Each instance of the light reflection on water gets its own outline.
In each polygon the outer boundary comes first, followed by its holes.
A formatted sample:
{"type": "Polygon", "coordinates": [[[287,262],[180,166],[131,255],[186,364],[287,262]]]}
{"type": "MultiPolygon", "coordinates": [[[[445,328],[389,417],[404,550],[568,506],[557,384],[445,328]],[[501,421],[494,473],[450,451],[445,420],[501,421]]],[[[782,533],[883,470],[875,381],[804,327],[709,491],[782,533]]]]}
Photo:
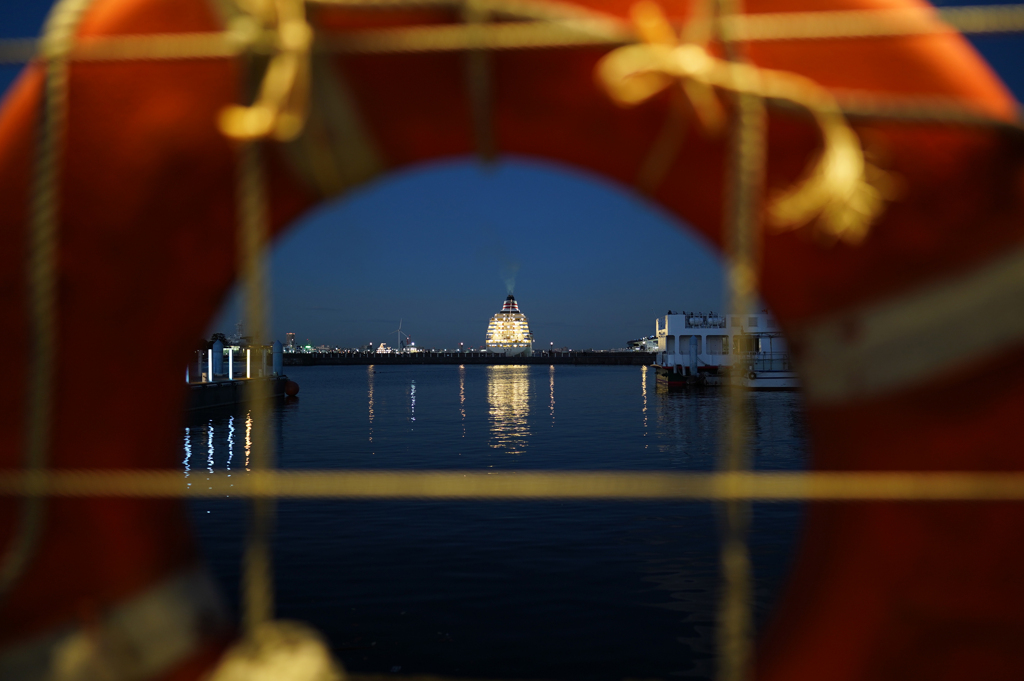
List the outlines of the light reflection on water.
{"type": "Polygon", "coordinates": [[[374,383],[375,369],[374,365],[369,365],[367,368],[368,392],[368,439],[371,444],[373,443],[374,404],[374,383]]]}
{"type": "Polygon", "coordinates": [[[549,381],[550,401],[549,405],[551,421],[551,427],[554,428],[555,422],[555,397],[554,393],[555,381],[555,365],[549,365],[549,381]]]}
{"type": "Polygon", "coordinates": [[[459,365],[459,408],[461,420],[462,432],[462,438],[466,438],[466,424],[465,395],[465,365],[459,365]]]}
{"type": "Polygon", "coordinates": [[[228,426],[228,434],[227,445],[228,451],[226,463],[226,469],[230,470],[232,460],[233,456],[234,440],[235,427],[234,426],[234,415],[229,417],[228,426]]]}
{"type": "MultiPolygon", "coordinates": [[[[426,368],[389,367],[367,370],[365,392],[349,397],[367,404],[361,423],[350,401],[321,416],[314,416],[312,398],[274,413],[275,421],[309,414],[311,419],[285,435],[302,443],[296,449],[282,451],[283,466],[293,455],[315,467],[410,466],[414,467],[495,466],[516,468],[713,470],[726,402],[720,389],[708,388],[676,393],[655,392],[652,372],[645,366],[629,368],[630,381],[606,385],[582,375],[597,368],[498,365],[468,366],[451,367],[448,379],[439,373],[411,377],[407,372],[426,368]],[[519,465],[494,456],[499,454],[531,455],[519,465]],[[373,456],[384,452],[388,461],[358,459],[361,451],[373,456]],[[546,409],[548,426],[538,430],[536,420],[546,409]],[[449,454],[465,455],[469,459],[450,458],[449,454]],[[536,390],[542,380],[547,390],[536,390]],[[330,453],[325,460],[318,452],[330,453]]],[[[802,407],[798,393],[753,393],[750,402],[750,438],[756,468],[789,469],[802,467],[804,443],[802,407]]],[[[183,430],[183,477],[195,473],[194,449],[206,449],[206,472],[231,471],[239,438],[237,419],[244,419],[244,468],[249,471],[254,432],[252,413],[247,411],[197,420],[183,430]]]]}
{"type": "Polygon", "coordinates": [[[409,392],[410,398],[410,421],[415,423],[416,419],[415,413],[416,405],[416,386],[415,379],[412,379],[409,392]]]}
{"type": "MultiPolygon", "coordinates": [[[[192,472],[191,461],[193,444],[192,440],[201,433],[207,450],[207,470],[208,476],[216,474],[221,461],[217,454],[223,455],[223,470],[230,478],[236,438],[235,414],[228,414],[227,416],[208,420],[202,428],[185,427],[183,446],[184,458],[182,462],[184,478],[189,478],[192,472]],[[219,431],[214,422],[224,421],[225,428],[222,435],[218,435],[219,431]]],[[[250,411],[245,411],[245,433],[244,446],[245,468],[249,471],[249,460],[252,441],[252,416],[250,411]]]]}
{"type": "Polygon", "coordinates": [[[530,366],[490,365],[487,368],[487,393],[491,434],[489,445],[491,448],[503,450],[511,454],[522,454],[528,445],[531,433],[528,422],[530,410],[530,366]]]}
{"type": "MultiPolygon", "coordinates": [[[[287,435],[304,443],[295,451],[282,451],[283,463],[293,454],[320,460],[316,465],[330,467],[332,460],[346,467],[406,465],[401,458],[416,453],[415,467],[508,465],[499,459],[489,459],[485,452],[521,455],[532,452],[530,460],[512,467],[580,469],[619,468],[713,470],[726,402],[720,389],[708,388],[676,393],[655,392],[652,372],[645,366],[629,368],[630,375],[640,377],[609,391],[599,380],[591,383],[580,374],[597,368],[516,366],[512,365],[460,366],[450,368],[454,375],[442,381],[439,375],[408,376],[411,367],[367,369],[365,392],[355,400],[366,400],[366,416],[359,428],[349,401],[328,416],[312,417],[310,400],[274,414],[275,419],[298,417],[306,410],[314,420],[287,435]],[[358,453],[376,454],[387,448],[391,463],[358,460],[358,453]],[[534,422],[546,406],[550,427],[538,430],[534,422]],[[323,460],[316,454],[328,441],[331,460],[323,460]],[[404,409],[396,411],[396,388],[404,393],[404,409]],[[447,453],[465,454],[470,460],[449,459],[447,453]],[[353,452],[342,460],[335,459],[335,452],[353,452]],[[546,396],[535,388],[546,379],[546,396]],[[360,440],[370,447],[355,445],[360,440]]],[[[798,393],[753,393],[750,402],[750,438],[756,468],[789,469],[802,467],[804,443],[802,407],[798,393]]],[[[183,429],[183,476],[194,473],[193,451],[198,447],[206,449],[206,473],[232,469],[238,432],[235,420],[244,418],[244,468],[249,471],[254,426],[251,412],[199,419],[183,429]]]]}
{"type": "MultiPolygon", "coordinates": [[[[184,460],[183,458],[184,474],[185,478],[188,478],[190,473],[191,445],[191,435],[190,428],[186,426],[184,437],[184,460]]],[[[190,486],[190,482],[188,486],[190,486]]]]}
{"type": "Polygon", "coordinates": [[[207,466],[208,464],[208,473],[213,474],[214,458],[214,443],[215,431],[212,420],[208,424],[207,440],[208,448],[207,466]]]}
{"type": "MultiPolygon", "coordinates": [[[[309,621],[326,634],[348,670],[379,673],[400,665],[403,672],[483,678],[559,678],[565,681],[617,681],[623,678],[710,678],[718,575],[715,507],[705,503],[462,503],[286,501],[279,506],[275,558],[281,616],[309,621]]],[[[714,470],[725,392],[709,389],[672,394],[656,393],[653,372],[644,367],[504,366],[453,365],[432,367],[289,367],[290,376],[302,385],[302,402],[278,406],[272,413],[275,444],[283,468],[635,470],[714,470]]],[[[804,438],[799,395],[755,393],[751,400],[753,459],[762,469],[791,469],[803,466],[804,438]]],[[[763,619],[780,586],[802,511],[794,504],[757,504],[754,512],[752,538],[757,613],[763,619]]],[[[245,505],[237,501],[193,501],[196,532],[229,599],[237,592],[241,542],[245,534],[245,505]]],[[[229,474],[243,417],[246,469],[254,432],[251,414],[244,410],[211,418],[196,417],[184,431],[183,476],[196,475],[192,453],[204,448],[215,475],[229,474]]]]}
{"type": "MultiPolygon", "coordinates": [[[[643,420],[643,436],[645,439],[648,435],[648,418],[647,393],[648,367],[645,365],[641,367],[641,383],[642,405],[641,411],[643,420]]],[[[644,448],[646,449],[650,446],[645,441],[644,448]]]]}
{"type": "Polygon", "coordinates": [[[245,455],[245,469],[250,471],[250,456],[252,440],[251,441],[252,425],[252,419],[251,412],[247,412],[246,417],[245,455]]]}

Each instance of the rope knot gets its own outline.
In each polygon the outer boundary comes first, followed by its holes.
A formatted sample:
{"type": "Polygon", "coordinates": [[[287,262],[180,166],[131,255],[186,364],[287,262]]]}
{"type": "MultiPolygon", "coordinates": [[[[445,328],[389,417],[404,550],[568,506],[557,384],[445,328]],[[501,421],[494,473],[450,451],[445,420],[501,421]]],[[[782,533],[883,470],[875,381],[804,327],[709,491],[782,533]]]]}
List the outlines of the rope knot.
{"type": "Polygon", "coordinates": [[[791,187],[772,196],[766,209],[770,227],[779,232],[795,230],[813,222],[818,234],[830,242],[841,241],[851,244],[860,244],[894,192],[891,176],[867,161],[858,137],[848,124],[837,101],[826,88],[801,75],[713,57],[702,43],[681,42],[659,6],[650,0],[641,0],[631,9],[631,17],[643,42],[615,49],[603,57],[596,67],[596,78],[612,99],[623,106],[637,106],[677,83],[704,128],[714,135],[723,128],[724,114],[718,93],[723,91],[791,102],[809,111],[821,133],[823,148],[807,166],[802,178],[791,187]]]}
{"type": "Polygon", "coordinates": [[[304,0],[235,0],[243,14],[232,23],[230,32],[241,48],[254,52],[267,43],[272,55],[262,80],[256,100],[251,106],[232,105],[222,109],[219,120],[219,129],[228,137],[239,140],[270,138],[280,141],[293,141],[301,132],[308,116],[310,91],[310,54],[313,41],[313,31],[306,19],[304,0]]]}

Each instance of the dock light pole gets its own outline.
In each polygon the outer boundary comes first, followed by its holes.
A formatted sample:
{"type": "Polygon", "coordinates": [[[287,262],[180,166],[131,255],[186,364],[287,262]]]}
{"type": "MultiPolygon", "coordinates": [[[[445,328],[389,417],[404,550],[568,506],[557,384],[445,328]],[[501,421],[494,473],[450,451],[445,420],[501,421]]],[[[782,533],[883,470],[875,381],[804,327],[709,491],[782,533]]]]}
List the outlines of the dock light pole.
{"type": "Polygon", "coordinates": [[[213,373],[213,350],[211,349],[208,353],[208,379],[212,382],[214,378],[213,373]]]}
{"type": "Polygon", "coordinates": [[[251,378],[251,351],[248,347],[246,350],[246,378],[249,379],[251,378]]]}
{"type": "Polygon", "coordinates": [[[228,379],[233,381],[233,348],[228,348],[228,379]]]}

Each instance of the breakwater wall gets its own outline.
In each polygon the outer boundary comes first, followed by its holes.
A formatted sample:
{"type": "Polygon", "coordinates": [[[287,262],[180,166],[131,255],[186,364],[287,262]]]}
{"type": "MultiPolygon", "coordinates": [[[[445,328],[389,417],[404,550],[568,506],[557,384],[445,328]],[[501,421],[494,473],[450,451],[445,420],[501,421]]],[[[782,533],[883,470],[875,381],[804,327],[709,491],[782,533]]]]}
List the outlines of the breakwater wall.
{"type": "Polygon", "coordinates": [[[656,354],[641,352],[587,352],[583,351],[557,352],[544,351],[530,356],[509,357],[485,352],[428,352],[379,354],[370,352],[362,353],[286,353],[283,358],[284,366],[353,365],[421,365],[462,364],[540,365],[561,364],[584,365],[651,365],[656,354]]]}

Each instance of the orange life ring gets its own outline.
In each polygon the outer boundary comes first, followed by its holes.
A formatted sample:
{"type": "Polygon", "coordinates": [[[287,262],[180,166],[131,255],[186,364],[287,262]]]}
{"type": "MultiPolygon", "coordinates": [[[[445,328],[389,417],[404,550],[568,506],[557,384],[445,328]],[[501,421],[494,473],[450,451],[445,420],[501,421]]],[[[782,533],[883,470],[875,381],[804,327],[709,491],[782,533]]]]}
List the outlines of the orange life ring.
{"type": "MultiPolygon", "coordinates": [[[[61,168],[58,326],[60,330],[51,464],[60,468],[170,468],[176,464],[176,431],[183,398],[179,368],[235,278],[235,153],[215,125],[220,109],[240,99],[241,67],[238,59],[71,63],[67,148],[61,168]],[[158,356],[181,358],[154,366],[144,401],[128,385],[114,390],[84,358],[102,358],[120,329],[146,337],[158,356]]],[[[1005,335],[919,370],[865,383],[873,359],[890,363],[900,343],[872,345],[872,324],[904,303],[939,300],[943,281],[984,289],[987,273],[1021,248],[1024,212],[1020,197],[1023,150],[992,128],[915,127],[875,120],[857,126],[903,183],[903,191],[859,247],[822,248],[799,232],[766,237],[762,291],[801,356],[815,468],[845,470],[1020,470],[1014,425],[1024,409],[1020,336],[1005,335]]],[[[789,589],[757,656],[759,679],[1024,678],[1024,507],[1016,504],[813,504],[789,589]]],[[[179,502],[91,499],[53,501],[41,548],[13,594],[0,605],[0,652],[44,637],[70,621],[129,605],[191,573],[195,555],[179,502]]],[[[493,124],[499,151],[555,159],[630,185],[667,114],[667,95],[630,110],[617,108],[593,85],[592,72],[605,47],[494,53],[497,88],[493,124]]],[[[754,64],[804,74],[829,88],[951,97],[993,118],[1012,119],[1016,105],[999,80],[960,35],[949,33],[914,37],[755,43],[748,50],[754,64]]],[[[389,169],[475,151],[461,55],[350,56],[335,60],[372,142],[389,169]]],[[[5,98],[0,123],[0,326],[7,340],[26,340],[24,264],[30,178],[42,86],[41,68],[31,65],[5,98]]],[[[653,198],[719,244],[725,142],[693,132],[653,198]]],[[[213,2],[198,0],[97,0],[81,23],[80,36],[214,31],[223,27],[213,2]]],[[[817,147],[817,134],[804,118],[771,114],[767,187],[787,187],[817,147]]],[[[291,164],[289,151],[276,147],[268,156],[273,231],[279,232],[323,197],[291,164]]],[[[459,21],[442,7],[374,14],[322,5],[313,18],[320,27],[345,29],[459,21]]],[[[17,388],[0,392],[0,409],[10,425],[0,430],[0,468],[17,467],[25,408],[17,388]]],[[[216,627],[161,671],[187,678],[216,652],[224,630],[216,627]]],[[[748,0],[749,13],[823,10],[811,0],[748,0]]],[[[624,21],[629,0],[579,0],[576,4],[624,21]]],[[[829,8],[918,7],[916,0],[834,0],[829,8]]],[[[0,545],[10,542],[14,505],[1,500],[0,545]]],[[[30,378],[25,362],[12,364],[7,385],[23,387],[30,378]]],[[[687,5],[669,3],[671,14],[685,20],[687,5]]]]}

